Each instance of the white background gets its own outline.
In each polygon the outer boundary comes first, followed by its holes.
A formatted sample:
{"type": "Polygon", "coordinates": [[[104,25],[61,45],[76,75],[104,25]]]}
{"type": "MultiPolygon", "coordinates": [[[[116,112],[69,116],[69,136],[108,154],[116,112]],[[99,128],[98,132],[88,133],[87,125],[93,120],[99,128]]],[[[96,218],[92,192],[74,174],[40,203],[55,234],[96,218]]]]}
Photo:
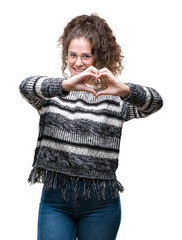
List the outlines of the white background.
{"type": "Polygon", "coordinates": [[[123,82],[131,82],[152,87],[158,90],[164,100],[164,107],[157,113],[145,119],[133,120],[124,124],[119,165],[117,173],[118,178],[125,187],[125,192],[121,194],[122,214],[122,220],[117,239],[129,240],[134,239],[146,240],[161,239],[170,240],[182,240],[182,201],[181,186],[182,182],[181,155],[181,126],[182,120],[181,107],[182,75],[181,71],[182,47],[181,25],[182,19],[180,0],[123,0],[101,1],[95,0],[89,1],[33,0],[29,1],[23,0],[0,1],[0,25],[1,95],[1,167],[0,182],[1,186],[0,209],[1,224],[0,239],[8,239],[31,240],[36,239],[38,209],[42,185],[38,184],[30,186],[26,181],[30,172],[38,133],[38,125],[39,117],[37,111],[21,97],[18,88],[21,81],[26,77],[32,75],[46,75],[52,77],[61,77],[61,65],[60,50],[57,46],[57,41],[66,24],[75,16],[95,12],[107,20],[123,49],[125,68],[120,78],[123,82]]]}

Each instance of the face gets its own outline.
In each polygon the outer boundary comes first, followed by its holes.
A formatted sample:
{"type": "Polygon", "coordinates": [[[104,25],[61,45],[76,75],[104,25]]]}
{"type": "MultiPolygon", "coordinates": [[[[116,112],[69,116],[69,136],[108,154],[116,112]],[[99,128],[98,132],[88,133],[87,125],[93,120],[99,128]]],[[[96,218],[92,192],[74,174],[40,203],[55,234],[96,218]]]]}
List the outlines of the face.
{"type": "Polygon", "coordinates": [[[94,57],[92,53],[92,48],[90,42],[85,38],[79,38],[71,40],[71,41],[68,48],[68,64],[71,75],[72,76],[76,75],[85,70],[94,63],[94,57]]]}

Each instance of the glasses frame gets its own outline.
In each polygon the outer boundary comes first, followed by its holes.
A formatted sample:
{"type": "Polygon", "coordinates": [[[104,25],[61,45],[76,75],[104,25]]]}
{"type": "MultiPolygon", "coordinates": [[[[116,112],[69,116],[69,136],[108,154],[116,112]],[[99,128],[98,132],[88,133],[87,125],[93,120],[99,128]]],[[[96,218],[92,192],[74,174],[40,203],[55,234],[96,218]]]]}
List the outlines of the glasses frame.
{"type": "Polygon", "coordinates": [[[94,56],[92,53],[84,53],[81,55],[77,55],[77,53],[72,51],[68,51],[68,60],[69,58],[72,62],[76,62],[79,56],[83,64],[84,63],[90,63],[94,56]]]}

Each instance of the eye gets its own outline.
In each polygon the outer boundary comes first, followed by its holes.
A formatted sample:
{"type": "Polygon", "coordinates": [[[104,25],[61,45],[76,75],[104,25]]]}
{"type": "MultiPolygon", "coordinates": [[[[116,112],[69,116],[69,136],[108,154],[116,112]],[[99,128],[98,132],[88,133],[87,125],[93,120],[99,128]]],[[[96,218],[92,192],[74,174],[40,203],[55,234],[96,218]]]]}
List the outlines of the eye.
{"type": "Polygon", "coordinates": [[[77,54],[73,52],[69,52],[68,55],[72,58],[76,58],[77,56],[77,54]]]}
{"type": "Polygon", "coordinates": [[[92,57],[92,55],[90,54],[83,54],[82,57],[84,60],[90,60],[92,57]]]}

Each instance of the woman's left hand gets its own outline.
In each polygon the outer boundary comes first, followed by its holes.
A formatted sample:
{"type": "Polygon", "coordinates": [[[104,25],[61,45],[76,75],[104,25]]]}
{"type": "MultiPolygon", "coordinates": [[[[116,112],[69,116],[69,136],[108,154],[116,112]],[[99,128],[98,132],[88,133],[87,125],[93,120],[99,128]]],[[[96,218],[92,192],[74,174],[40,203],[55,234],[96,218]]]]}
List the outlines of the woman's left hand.
{"type": "Polygon", "coordinates": [[[110,95],[119,96],[123,98],[127,97],[129,95],[130,91],[130,90],[129,86],[125,84],[121,81],[116,78],[112,73],[111,71],[106,68],[104,68],[99,70],[99,73],[97,77],[98,79],[102,77],[106,77],[104,78],[108,81],[107,82],[108,87],[104,90],[99,91],[96,95],[97,98],[100,95],[110,95]]]}

